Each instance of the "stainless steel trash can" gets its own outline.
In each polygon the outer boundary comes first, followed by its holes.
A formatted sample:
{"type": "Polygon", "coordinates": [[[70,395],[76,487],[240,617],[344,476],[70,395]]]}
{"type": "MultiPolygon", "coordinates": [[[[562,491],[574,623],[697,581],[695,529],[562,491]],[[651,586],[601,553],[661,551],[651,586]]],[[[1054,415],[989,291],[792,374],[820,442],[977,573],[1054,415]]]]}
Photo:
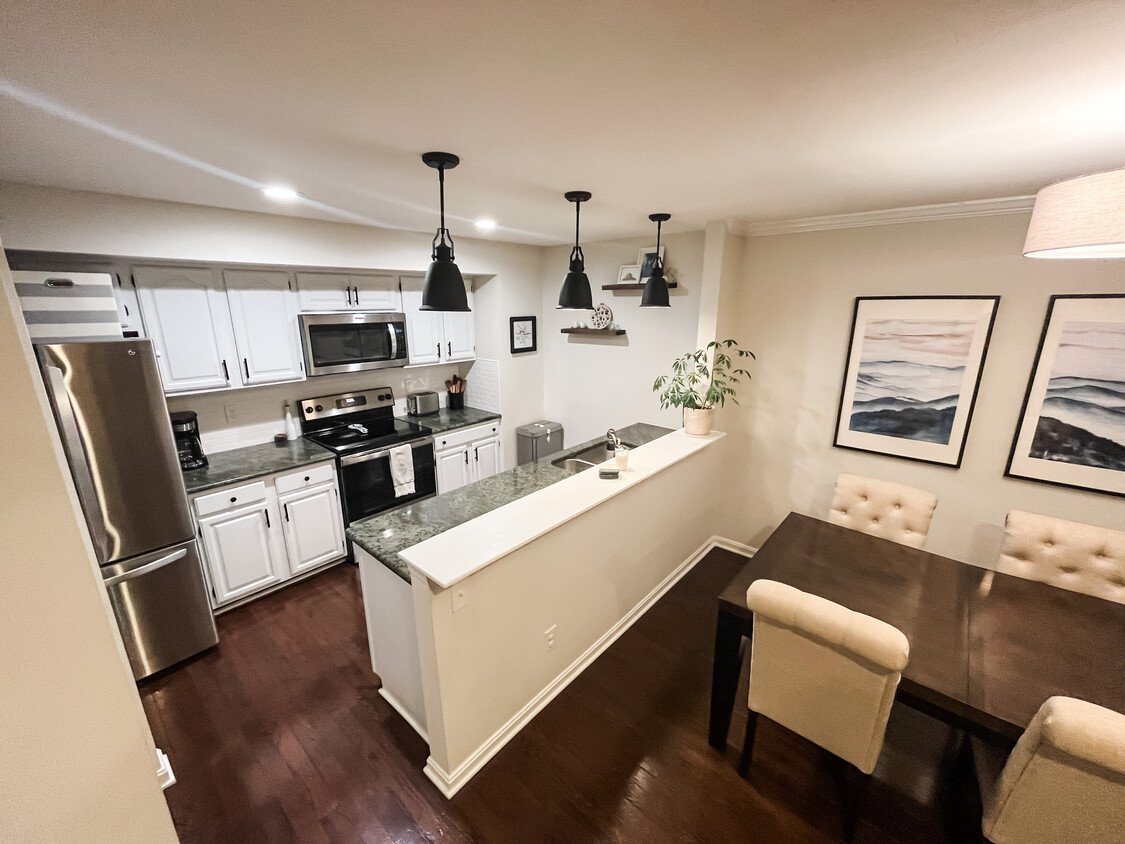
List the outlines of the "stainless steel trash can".
{"type": "Polygon", "coordinates": [[[517,464],[523,464],[532,462],[546,455],[561,451],[564,446],[564,436],[562,423],[544,420],[520,426],[516,429],[517,437],[517,464]]]}

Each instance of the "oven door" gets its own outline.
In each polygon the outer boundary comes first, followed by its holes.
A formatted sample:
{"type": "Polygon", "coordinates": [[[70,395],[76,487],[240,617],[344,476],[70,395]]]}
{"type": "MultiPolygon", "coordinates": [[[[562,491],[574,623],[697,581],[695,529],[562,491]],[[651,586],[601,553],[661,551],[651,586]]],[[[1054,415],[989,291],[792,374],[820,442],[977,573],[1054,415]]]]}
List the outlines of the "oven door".
{"type": "Polygon", "coordinates": [[[404,366],[407,361],[407,342],[404,315],[399,313],[365,312],[332,312],[328,313],[306,313],[299,316],[307,375],[320,375],[404,366]]]}
{"type": "Polygon", "coordinates": [[[412,447],[415,493],[396,498],[390,468],[389,449],[344,456],[340,460],[341,477],[346,523],[350,523],[387,510],[436,494],[436,481],[433,442],[431,437],[409,443],[412,447]]]}

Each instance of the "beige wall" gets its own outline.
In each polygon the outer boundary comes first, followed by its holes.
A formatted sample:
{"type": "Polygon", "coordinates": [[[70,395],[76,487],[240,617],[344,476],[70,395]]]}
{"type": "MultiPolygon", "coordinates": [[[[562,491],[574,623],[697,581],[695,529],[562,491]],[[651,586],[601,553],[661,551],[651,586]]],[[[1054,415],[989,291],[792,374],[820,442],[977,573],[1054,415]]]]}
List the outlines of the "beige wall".
{"type": "Polygon", "coordinates": [[[825,517],[836,474],[846,472],[889,479],[931,490],[940,498],[927,547],[938,553],[983,566],[994,566],[1006,511],[1017,508],[1118,528],[1125,527],[1125,503],[1119,498],[1007,478],[1003,474],[1050,294],[1125,292],[1125,262],[1026,260],[1020,254],[1029,216],[1022,214],[746,238],[740,284],[724,287],[719,333],[731,332],[760,357],[744,407],[721,414],[717,426],[735,434],[741,442],[744,530],[737,538],[757,546],[790,510],[825,517]],[[996,294],[1002,296],[961,468],[957,470],[832,447],[832,443],[855,296],[900,295],[996,294]]]}
{"type": "Polygon", "coordinates": [[[579,319],[589,324],[591,312],[556,310],[557,300],[568,265],[570,246],[544,249],[542,276],[543,317],[540,321],[540,347],[544,352],[544,410],[547,418],[563,423],[568,445],[605,434],[606,430],[640,421],[677,428],[683,424],[679,410],[662,410],[651,386],[657,375],[669,371],[674,358],[696,348],[704,256],[704,231],[662,236],[669,272],[680,286],[670,291],[671,309],[639,309],[640,293],[603,291],[601,284],[616,283],[620,266],[634,263],[640,249],[655,244],[655,229],[652,238],[594,242],[583,247],[595,305],[605,302],[627,334],[620,338],[582,337],[561,334],[559,330],[579,319]]]}
{"type": "MultiPolygon", "coordinates": [[[[9,248],[93,253],[171,259],[371,268],[423,273],[429,262],[432,235],[103,194],[0,183],[0,234],[9,248]]],[[[475,301],[478,357],[499,360],[506,466],[515,465],[515,427],[542,417],[542,361],[539,353],[511,356],[508,341],[509,316],[540,314],[540,248],[463,237],[455,230],[458,264],[464,273],[479,276],[475,301]]],[[[296,386],[256,388],[220,393],[243,411],[238,423],[227,423],[222,412],[223,399],[209,398],[198,401],[205,436],[222,449],[270,439],[280,428],[282,400],[336,390],[388,384],[397,390],[444,389],[444,380],[457,370],[449,366],[365,376],[371,380],[313,379],[296,386]]],[[[195,408],[188,399],[173,399],[176,408],[195,408]]]]}
{"type": "Polygon", "coordinates": [[[4,563],[4,587],[0,592],[0,682],[3,686],[3,715],[0,719],[0,840],[7,842],[169,842],[177,840],[157,777],[153,743],[84,528],[68,474],[60,463],[61,451],[41,384],[31,367],[31,349],[15,299],[7,264],[0,254],[3,294],[0,306],[0,383],[4,384],[6,406],[0,436],[0,558],[4,563]]]}

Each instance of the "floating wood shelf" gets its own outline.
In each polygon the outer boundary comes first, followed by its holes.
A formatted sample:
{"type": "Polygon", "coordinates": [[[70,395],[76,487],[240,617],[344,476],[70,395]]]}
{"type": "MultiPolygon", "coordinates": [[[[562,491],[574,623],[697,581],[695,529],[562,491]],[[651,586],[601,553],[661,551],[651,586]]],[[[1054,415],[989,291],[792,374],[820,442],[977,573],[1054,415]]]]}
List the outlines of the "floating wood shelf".
{"type": "Polygon", "coordinates": [[[591,336],[618,336],[627,334],[625,329],[606,329],[584,328],[563,328],[560,333],[569,334],[591,336]]]}
{"type": "MultiPolygon", "coordinates": [[[[612,284],[602,285],[602,290],[619,291],[640,291],[644,289],[645,283],[632,283],[630,284],[612,284]]],[[[668,288],[676,288],[679,284],[673,281],[667,284],[668,288]]]]}

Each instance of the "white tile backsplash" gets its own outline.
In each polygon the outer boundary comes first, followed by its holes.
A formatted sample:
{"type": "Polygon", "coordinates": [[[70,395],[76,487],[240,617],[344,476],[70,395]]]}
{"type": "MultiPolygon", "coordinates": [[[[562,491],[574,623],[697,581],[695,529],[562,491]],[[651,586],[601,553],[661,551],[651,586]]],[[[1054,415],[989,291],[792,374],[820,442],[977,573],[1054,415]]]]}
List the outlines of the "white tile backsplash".
{"type": "Polygon", "coordinates": [[[500,368],[498,360],[478,359],[473,364],[467,376],[466,405],[476,408],[497,413],[501,413],[500,390],[500,368]]]}

